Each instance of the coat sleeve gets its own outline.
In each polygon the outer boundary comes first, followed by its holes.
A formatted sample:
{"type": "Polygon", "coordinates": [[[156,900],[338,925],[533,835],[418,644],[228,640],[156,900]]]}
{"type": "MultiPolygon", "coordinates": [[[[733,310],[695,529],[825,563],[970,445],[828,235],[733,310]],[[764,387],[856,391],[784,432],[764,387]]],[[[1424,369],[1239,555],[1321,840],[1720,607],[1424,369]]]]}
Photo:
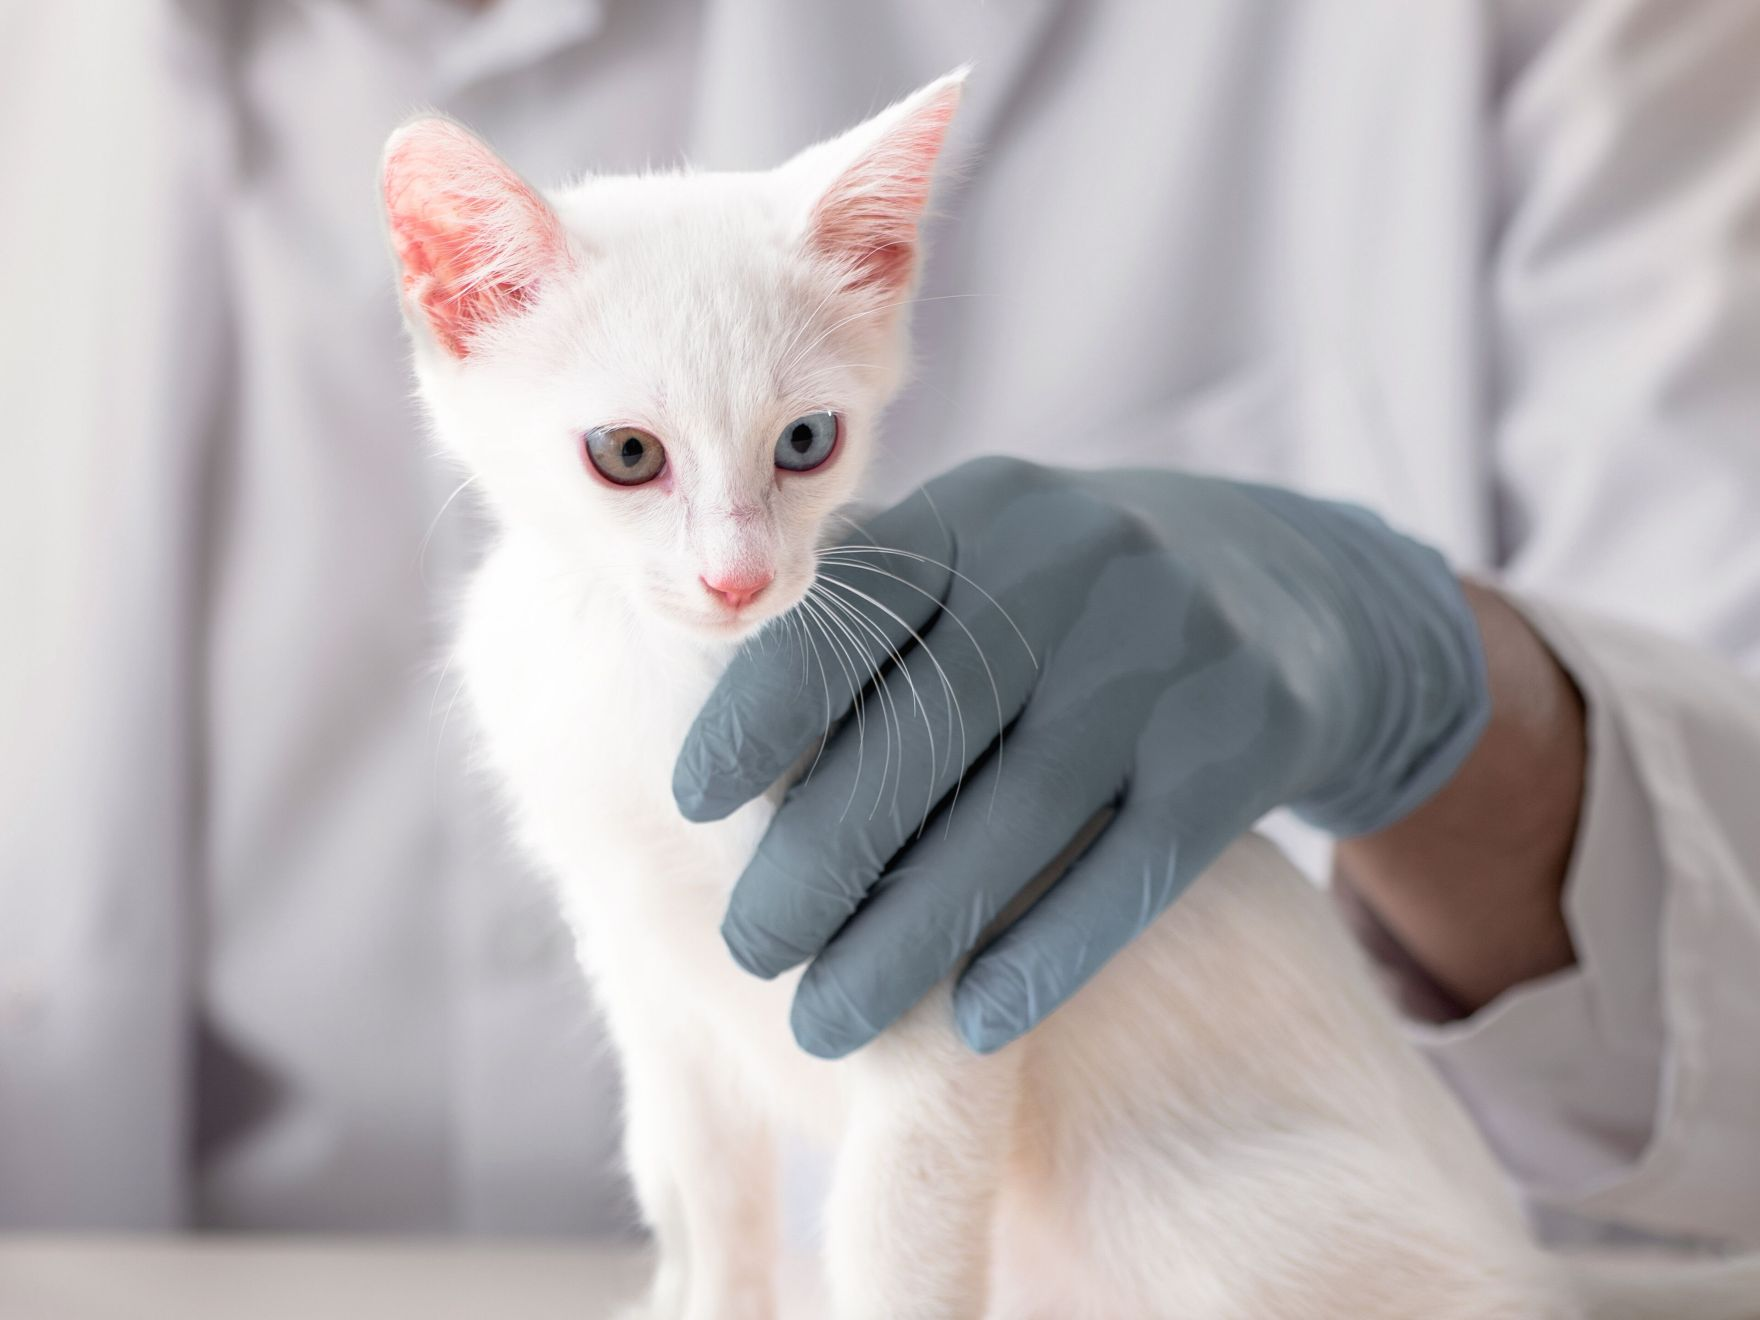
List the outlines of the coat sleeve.
{"type": "Polygon", "coordinates": [[[188,1215],[191,942],[199,891],[197,707],[205,508],[221,347],[219,209],[202,161],[218,129],[218,92],[183,6],[167,0],[118,6],[17,6],[0,21],[0,172],[8,201],[0,211],[0,430],[8,454],[0,496],[0,786],[0,1228],[171,1230],[188,1215]]]}
{"type": "Polygon", "coordinates": [[[1471,1108],[1500,1154],[1537,1202],[1587,1219],[1624,1224],[1667,1237],[1760,1245],[1760,850],[1760,684],[1718,657],[1654,633],[1534,600],[1517,601],[1582,688],[1589,713],[1590,774],[1564,898],[1578,962],[1569,971],[1513,990],[1464,1022],[1415,1029],[1419,1040],[1471,1108]]]}
{"type": "Polygon", "coordinates": [[[1565,900],[1579,964],[1561,975],[1511,992],[1469,1020],[1423,1033],[1426,1045],[1535,1199],[1577,1215],[1659,1233],[1760,1245],[1760,680],[1760,311],[1760,7],[1745,0],[1594,0],[1580,5],[1509,5],[1495,115],[1502,207],[1491,257],[1497,475],[1502,499],[1502,578],[1581,686],[1590,714],[1590,775],[1565,900]]]}

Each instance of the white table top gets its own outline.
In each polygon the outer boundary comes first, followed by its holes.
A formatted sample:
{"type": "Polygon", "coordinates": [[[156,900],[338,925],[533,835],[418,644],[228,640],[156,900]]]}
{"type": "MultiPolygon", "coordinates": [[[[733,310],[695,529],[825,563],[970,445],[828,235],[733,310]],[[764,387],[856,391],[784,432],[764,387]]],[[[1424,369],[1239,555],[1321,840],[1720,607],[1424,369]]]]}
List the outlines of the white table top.
{"type": "MultiPolygon", "coordinates": [[[[649,1257],[639,1246],[536,1245],[436,1239],[292,1238],[270,1236],[98,1237],[0,1235],[0,1320],[612,1320],[642,1292],[650,1271],[649,1257]]],[[[826,1311],[814,1266],[797,1257],[784,1263],[780,1311],[793,1320],[821,1320],[826,1311]]]]}
{"type": "Polygon", "coordinates": [[[621,1306],[639,1297],[650,1265],[641,1249],[364,1239],[289,1239],[266,1237],[76,1238],[22,1236],[0,1237],[0,1316],[8,1320],[503,1320],[610,1320],[621,1306]]]}

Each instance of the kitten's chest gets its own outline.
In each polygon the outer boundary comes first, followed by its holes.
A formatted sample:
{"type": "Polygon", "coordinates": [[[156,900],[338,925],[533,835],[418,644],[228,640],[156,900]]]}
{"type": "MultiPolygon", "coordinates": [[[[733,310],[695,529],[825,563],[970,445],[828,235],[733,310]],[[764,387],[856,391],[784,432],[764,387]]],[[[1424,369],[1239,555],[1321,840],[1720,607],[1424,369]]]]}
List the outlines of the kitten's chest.
{"type": "Polygon", "coordinates": [[[634,840],[660,849],[684,847],[696,839],[711,857],[726,850],[719,830],[694,828],[680,816],[670,794],[673,765],[687,730],[724,666],[721,660],[692,648],[658,642],[609,600],[600,606],[550,586],[516,545],[499,548],[480,569],[467,599],[455,654],[492,768],[508,789],[517,813],[555,823],[577,821],[606,847],[634,840]]]}
{"type": "Polygon", "coordinates": [[[691,823],[679,813],[670,789],[678,747],[723,667],[712,656],[656,654],[603,620],[567,614],[533,596],[525,575],[491,559],[471,593],[456,654],[491,769],[501,783],[522,844],[553,873],[564,909],[612,1015],[639,1022],[663,1003],[687,1006],[699,1031],[708,1025],[758,1086],[773,1089],[788,1108],[807,1096],[822,1120],[838,1111],[829,1070],[795,1048],[786,1023],[795,975],[764,982],[738,971],[718,933],[728,894],[775,812],[768,796],[715,823],[691,823]]]}

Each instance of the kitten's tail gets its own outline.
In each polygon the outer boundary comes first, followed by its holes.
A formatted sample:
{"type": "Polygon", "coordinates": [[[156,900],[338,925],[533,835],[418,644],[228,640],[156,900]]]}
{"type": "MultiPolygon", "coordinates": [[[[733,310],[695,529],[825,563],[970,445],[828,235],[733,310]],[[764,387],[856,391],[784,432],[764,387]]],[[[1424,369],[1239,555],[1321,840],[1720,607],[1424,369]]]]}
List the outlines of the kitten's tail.
{"type": "Polygon", "coordinates": [[[1685,1262],[1625,1261],[1564,1257],[1558,1259],[1587,1320],[1760,1320],[1760,1255],[1735,1259],[1685,1262]]]}

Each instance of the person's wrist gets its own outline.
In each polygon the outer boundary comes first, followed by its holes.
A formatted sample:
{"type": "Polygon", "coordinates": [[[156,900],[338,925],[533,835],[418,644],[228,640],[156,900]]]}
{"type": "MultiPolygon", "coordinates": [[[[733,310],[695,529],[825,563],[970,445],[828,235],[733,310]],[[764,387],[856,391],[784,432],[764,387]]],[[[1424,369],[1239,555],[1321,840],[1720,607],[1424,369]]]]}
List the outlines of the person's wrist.
{"type": "Polygon", "coordinates": [[[1561,897],[1576,838],[1587,767],[1586,713],[1583,695],[1540,637],[1513,606],[1491,589],[1469,583],[1462,589],[1479,627],[1490,676],[1492,720],[1470,755],[1442,789],[1407,816],[1379,831],[1340,842],[1335,861],[1347,888],[1408,960],[1465,1012],[1481,1007],[1512,987],[1563,969],[1575,960],[1561,897]]]}

